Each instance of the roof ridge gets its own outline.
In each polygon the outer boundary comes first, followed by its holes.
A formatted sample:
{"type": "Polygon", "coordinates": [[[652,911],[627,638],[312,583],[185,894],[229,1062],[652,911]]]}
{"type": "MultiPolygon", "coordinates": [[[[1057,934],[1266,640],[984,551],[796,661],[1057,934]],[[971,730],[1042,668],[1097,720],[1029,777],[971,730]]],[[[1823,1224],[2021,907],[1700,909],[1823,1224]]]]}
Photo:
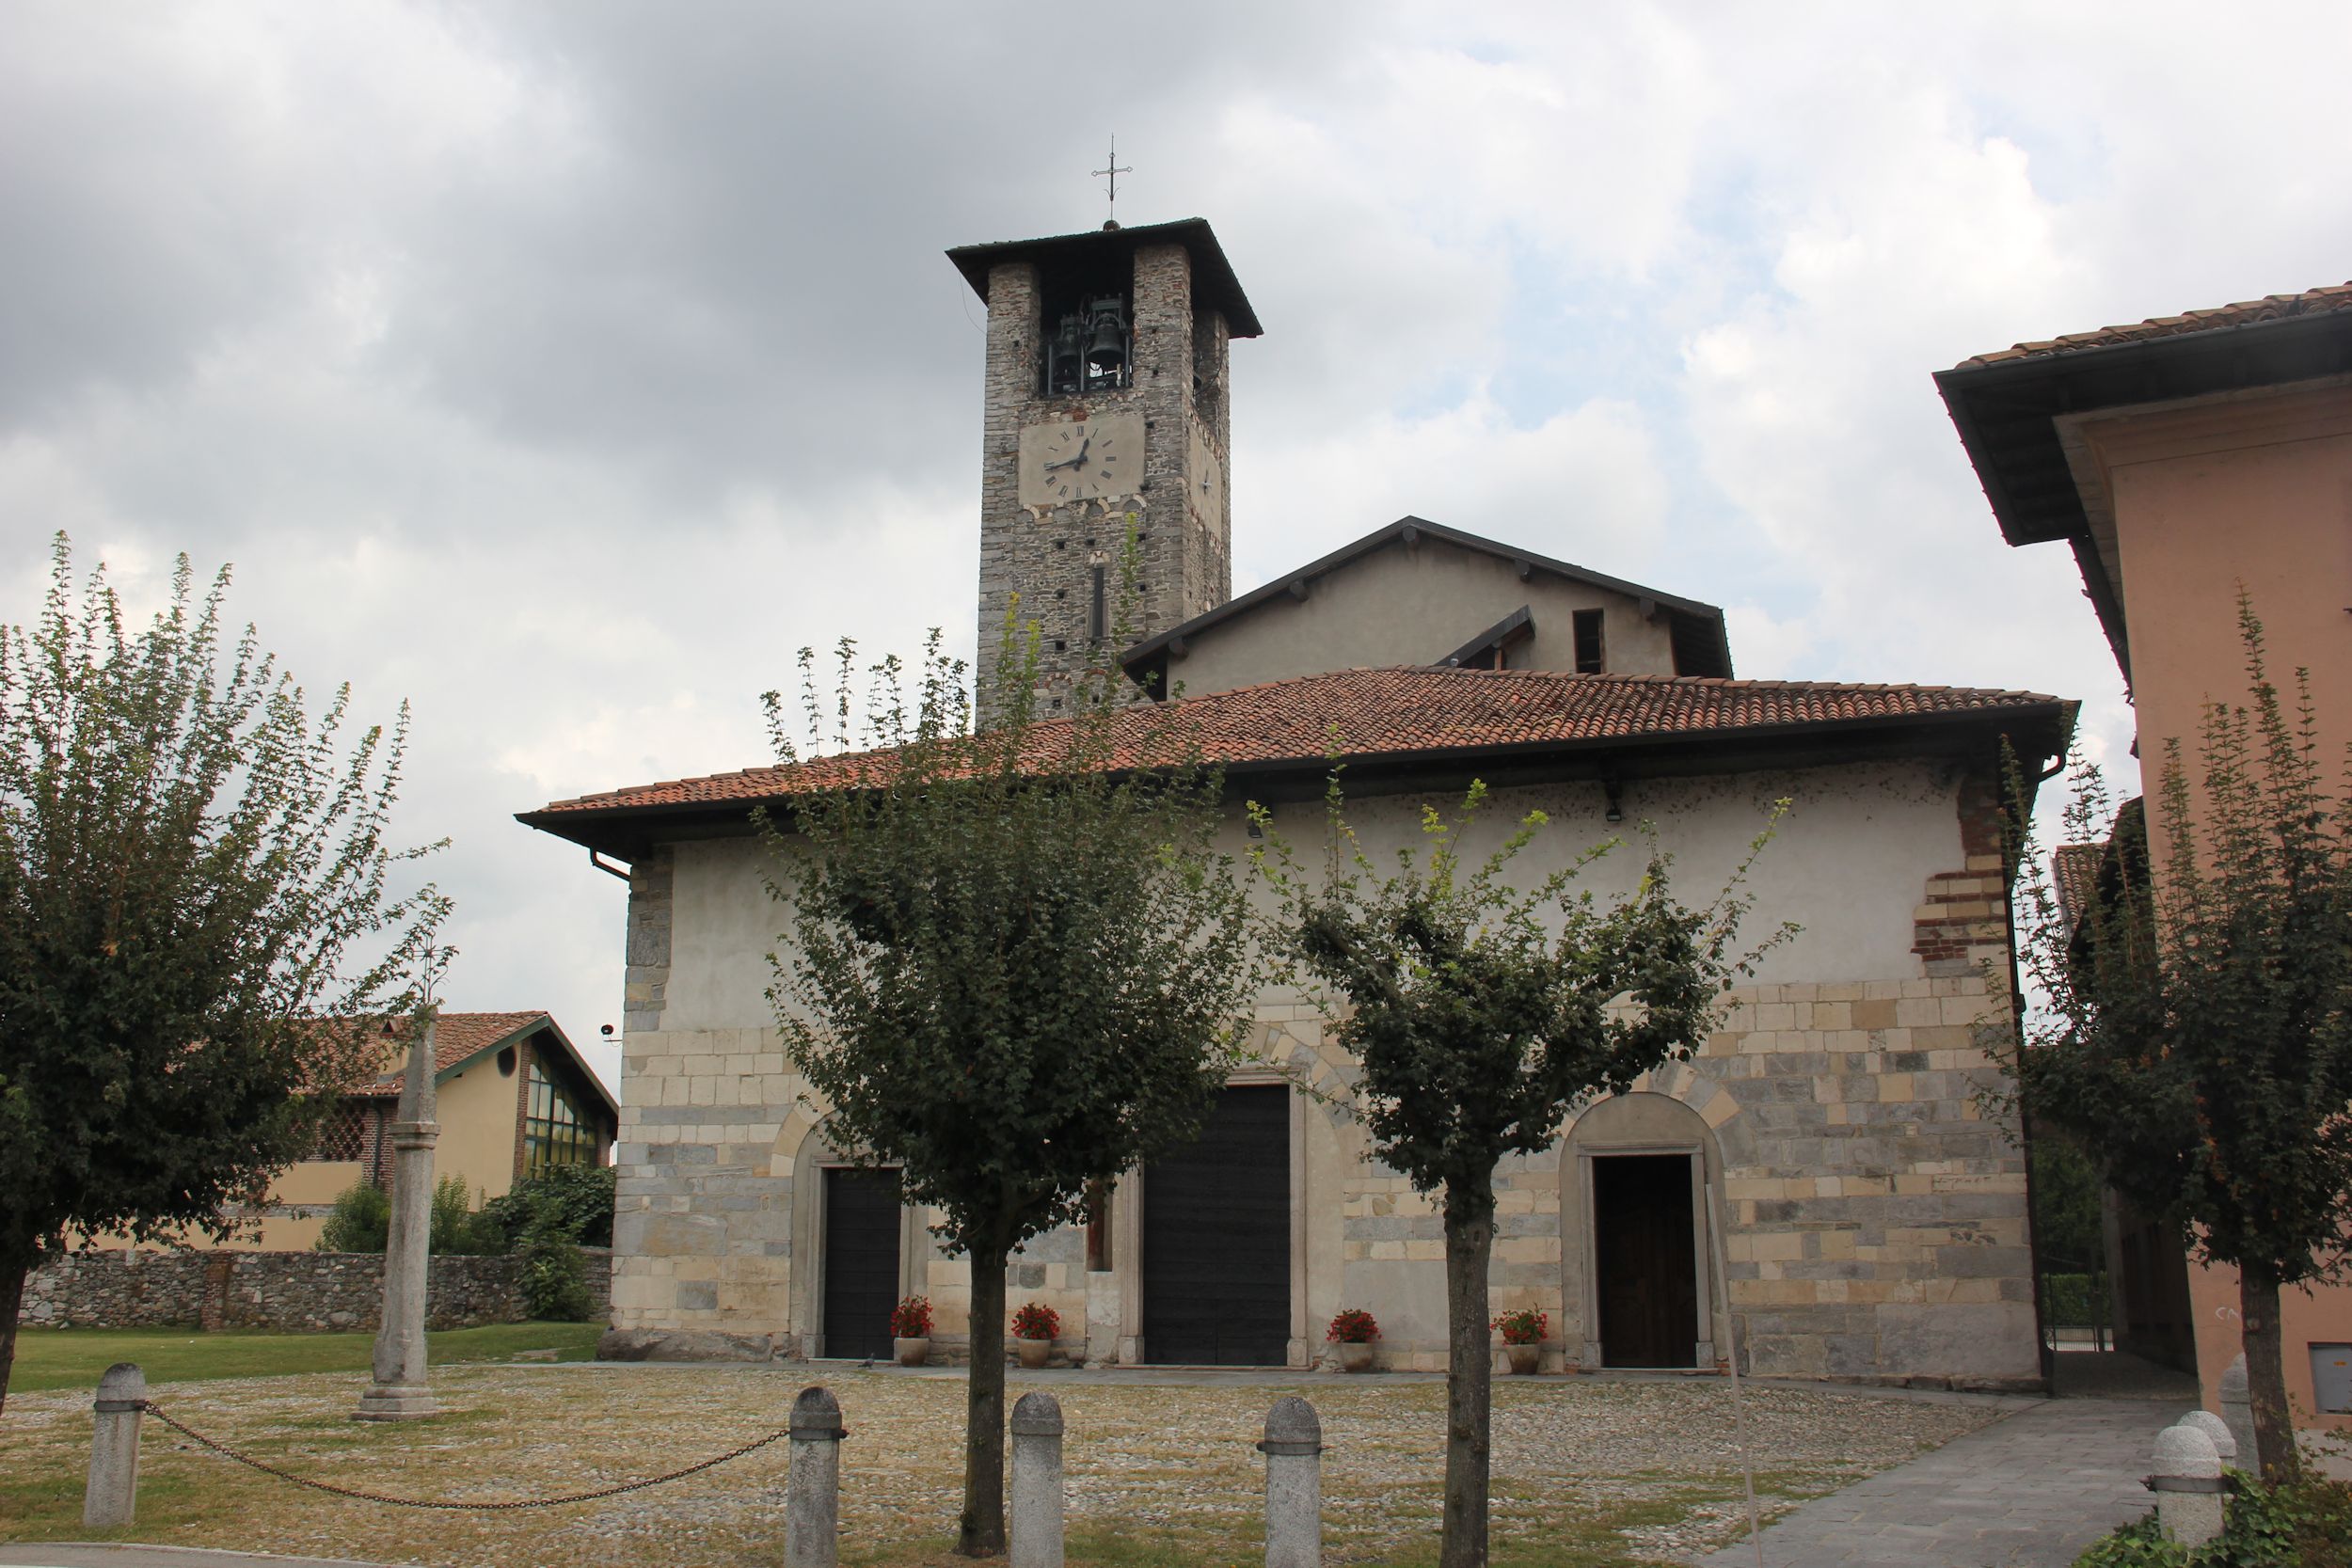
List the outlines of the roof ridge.
{"type": "Polygon", "coordinates": [[[1531,668],[1494,669],[1419,664],[1396,664],[1316,672],[1177,698],[1177,705],[1207,701],[1241,693],[1366,674],[1404,674],[1453,678],[1494,679],[1499,677],[1566,682],[1602,682],[1727,689],[1800,689],[1816,691],[1930,692],[2059,700],[2053,695],[2024,689],[1985,688],[1915,682],[1871,683],[1809,679],[1682,675],[1632,672],[1581,672],[1531,668]]]}
{"type": "MultiPolygon", "coordinates": [[[[2047,693],[2001,689],[1524,670],[1495,671],[1401,664],[1371,670],[1312,672],[1122,712],[1111,752],[1089,765],[1125,769],[1155,766],[1146,741],[1155,734],[1187,736],[1202,760],[1219,767],[1294,764],[1325,754],[1335,728],[1345,754],[1359,757],[1501,751],[1528,746],[1630,743],[1703,735],[1779,734],[1820,726],[1996,719],[2002,711],[2055,710],[2062,730],[2075,706],[2047,693]]],[[[660,806],[705,806],[786,797],[886,773],[890,749],[872,749],[682,784],[638,785],[552,805],[521,819],[542,827],[546,816],[660,806]]],[[[1043,720],[1024,745],[1020,767],[1051,769],[1075,717],[1043,720]]]]}

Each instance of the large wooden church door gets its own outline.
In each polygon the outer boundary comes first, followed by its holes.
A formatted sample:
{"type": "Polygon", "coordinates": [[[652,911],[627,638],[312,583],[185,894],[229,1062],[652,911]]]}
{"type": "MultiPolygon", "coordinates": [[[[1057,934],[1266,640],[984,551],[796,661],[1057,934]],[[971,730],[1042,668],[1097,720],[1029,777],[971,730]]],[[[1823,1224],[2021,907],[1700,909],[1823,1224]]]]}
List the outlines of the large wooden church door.
{"type": "Polygon", "coordinates": [[[1286,1364],[1291,1324],[1290,1089],[1276,1085],[1226,1088],[1196,1143],[1147,1166],[1142,1190],[1143,1349],[1145,1361],[1160,1364],[1280,1366],[1286,1364]]]}
{"type": "Polygon", "coordinates": [[[827,1357],[872,1357],[886,1361],[893,1350],[888,1317],[898,1300],[901,1237],[898,1171],[835,1167],[824,1169],[824,1257],[822,1280],[824,1353],[827,1357]]]}
{"type": "Polygon", "coordinates": [[[1695,1365],[1698,1307],[1691,1157],[1682,1155],[1624,1155],[1592,1160],[1595,1255],[1603,1365],[1610,1367],[1689,1368],[1695,1365]]]}

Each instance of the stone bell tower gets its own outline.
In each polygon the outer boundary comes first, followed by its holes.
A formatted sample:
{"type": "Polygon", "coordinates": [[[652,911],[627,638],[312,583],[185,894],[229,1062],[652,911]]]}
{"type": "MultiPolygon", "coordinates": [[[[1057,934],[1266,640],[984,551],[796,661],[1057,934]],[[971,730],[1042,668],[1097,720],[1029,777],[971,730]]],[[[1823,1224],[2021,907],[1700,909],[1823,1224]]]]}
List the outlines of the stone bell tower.
{"type": "Polygon", "coordinates": [[[1020,619],[1037,624],[1044,685],[1041,713],[1057,711],[1070,674],[1084,666],[1090,646],[1137,641],[1223,603],[1231,594],[1229,340],[1260,335],[1261,327],[1206,221],[1191,220],[952,249],[946,254],[987,306],[979,585],[978,691],[986,722],[1005,618],[1017,594],[1020,619]],[[1120,554],[1131,527],[1138,538],[1137,599],[1130,626],[1119,626],[1120,554]]]}

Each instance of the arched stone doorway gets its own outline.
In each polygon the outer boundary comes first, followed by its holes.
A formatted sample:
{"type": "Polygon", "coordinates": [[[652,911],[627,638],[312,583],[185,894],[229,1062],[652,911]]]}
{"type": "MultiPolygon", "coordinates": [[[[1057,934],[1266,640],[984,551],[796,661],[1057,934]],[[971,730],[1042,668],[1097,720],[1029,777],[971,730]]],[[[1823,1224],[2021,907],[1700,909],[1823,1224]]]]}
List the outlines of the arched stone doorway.
{"type": "Polygon", "coordinates": [[[1563,1340],[1585,1367],[1713,1368],[1724,1339],[1715,1307],[1718,1291],[1708,1226],[1707,1186],[1721,1180],[1721,1154],[1711,1129],[1692,1108],[1665,1093],[1637,1092],[1598,1101],[1577,1117],[1562,1148],[1563,1340]]]}

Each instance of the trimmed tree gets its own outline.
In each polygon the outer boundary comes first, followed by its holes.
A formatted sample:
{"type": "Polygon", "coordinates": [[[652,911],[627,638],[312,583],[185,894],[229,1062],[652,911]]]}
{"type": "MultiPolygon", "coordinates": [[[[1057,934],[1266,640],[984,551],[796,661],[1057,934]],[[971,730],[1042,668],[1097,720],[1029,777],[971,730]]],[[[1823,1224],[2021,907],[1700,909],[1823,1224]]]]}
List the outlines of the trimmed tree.
{"type": "Polygon", "coordinates": [[[1489,1269],[1494,1233],[1496,1164],[1505,1156],[1551,1147],[1568,1113],[1597,1096],[1627,1092],[1645,1072],[1690,1055],[1714,1025],[1723,993],[1765,950],[1735,954],[1739,926],[1751,902],[1743,877],[1772,832],[1769,821],[1721,896],[1702,911],[1681,906],[1669,892],[1670,862],[1645,823],[1649,857],[1636,887],[1612,898],[1577,886],[1581,876],[1621,844],[1610,839],[1521,892],[1504,881],[1511,863],[1548,823],[1533,810],[1488,856],[1467,859],[1464,845],[1488,801],[1484,784],[1473,784],[1456,815],[1422,808],[1421,848],[1400,847],[1392,873],[1381,871],[1345,819],[1336,769],[1327,800],[1327,863],[1320,879],[1303,876],[1279,839],[1263,855],[1283,900],[1283,943],[1307,974],[1337,994],[1335,1038],[1359,1063],[1358,1095],[1375,1155],[1438,1199],[1444,1228],[1449,1345],[1447,1438],[1441,1568],[1476,1568],[1487,1561],[1491,1382],[1489,1269]]]}
{"type": "Polygon", "coordinates": [[[2024,812],[2012,812],[2017,851],[2028,868],[2021,961],[2036,1003],[2026,1016],[2017,1079],[2028,1108],[2066,1128],[2137,1207],[2171,1225],[2193,1259],[2235,1266],[2259,1460],[2265,1480],[2292,1480],[2299,1467],[2285,1389],[2279,1310],[2281,1289],[2342,1273],[2352,1217],[2352,795],[2328,791],[2306,672],[2298,671],[2293,714],[2268,674],[2262,626],[2242,595],[2239,613],[2251,700],[2206,707],[2193,772],[2177,736],[2166,739],[2152,816],[2116,809],[2095,768],[2078,768],[2065,818],[2067,839],[2106,844],[2097,892],[2074,921],[2061,912],[2024,812]]]}
{"type": "Polygon", "coordinates": [[[832,1117],[838,1145],[873,1165],[897,1167],[904,1200],[937,1212],[936,1235],[969,1261],[971,1360],[961,1552],[976,1557],[1004,1550],[1004,1338],[1007,1259],[1021,1243],[1081,1215],[1090,1190],[1196,1134],[1236,1054],[1250,980],[1243,870],[1213,842],[1221,818],[1219,777],[1190,763],[1167,710],[1123,706],[1117,670],[1097,664],[1066,691],[1073,718],[1041,717],[1034,644],[1008,641],[992,726],[975,734],[960,665],[942,658],[934,634],[910,709],[895,660],[879,665],[862,741],[882,749],[849,754],[850,651],[844,645],[839,695],[821,701],[802,656],[811,727],[831,715],[834,754],[803,759],[786,738],[779,700],[768,698],[781,756],[792,768],[789,809],[761,818],[773,853],[770,887],[790,916],[771,993],[790,1059],[832,1117]]]}
{"type": "Polygon", "coordinates": [[[0,628],[0,1400],[4,1398],[26,1275],[76,1233],[228,1236],[234,1212],[307,1149],[333,1090],[377,1067],[383,1041],[372,1024],[419,961],[449,905],[430,885],[399,898],[387,890],[396,863],[426,852],[387,847],[408,718],[347,737],[347,687],[313,721],[301,691],[246,631],[228,644],[221,621],[227,568],[199,601],[188,559],[179,558],[169,607],[135,634],[101,566],[76,596],[68,543],[55,543],[51,586],[38,624],[0,628]]]}

